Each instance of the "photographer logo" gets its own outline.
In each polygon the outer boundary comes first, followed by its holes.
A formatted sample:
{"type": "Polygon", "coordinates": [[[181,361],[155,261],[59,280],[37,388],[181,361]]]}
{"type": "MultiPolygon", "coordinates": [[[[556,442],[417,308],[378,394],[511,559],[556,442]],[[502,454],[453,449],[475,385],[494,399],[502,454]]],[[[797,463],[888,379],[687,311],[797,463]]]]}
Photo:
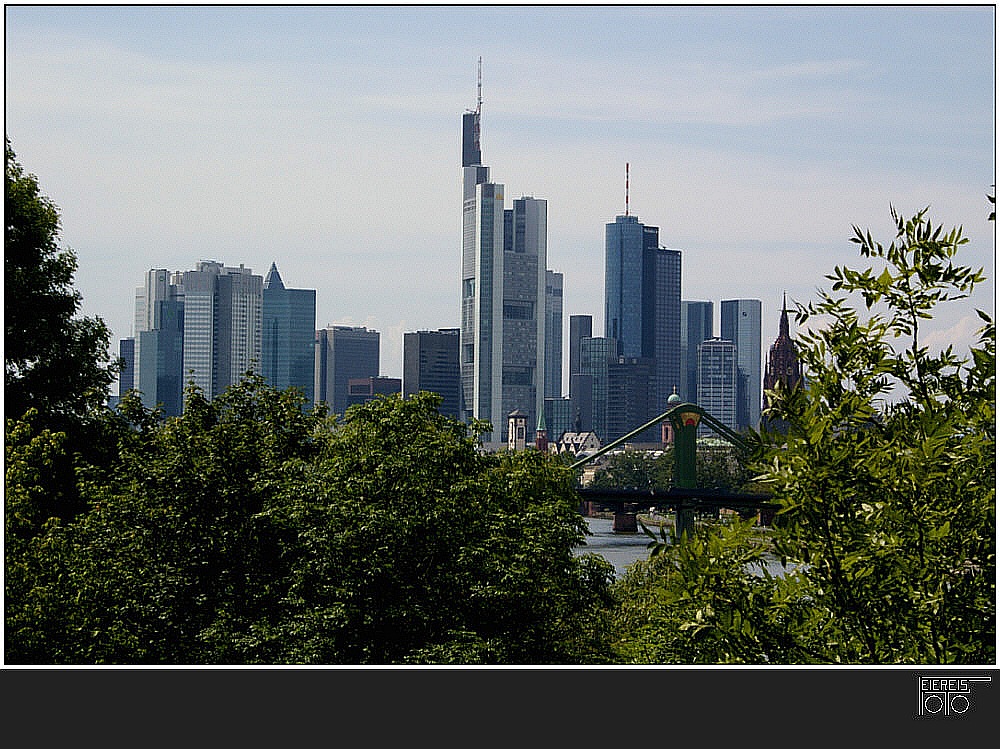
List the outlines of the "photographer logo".
{"type": "Polygon", "coordinates": [[[991,677],[936,677],[918,676],[918,716],[960,716],[969,711],[972,706],[972,688],[974,684],[991,682],[991,677]]]}

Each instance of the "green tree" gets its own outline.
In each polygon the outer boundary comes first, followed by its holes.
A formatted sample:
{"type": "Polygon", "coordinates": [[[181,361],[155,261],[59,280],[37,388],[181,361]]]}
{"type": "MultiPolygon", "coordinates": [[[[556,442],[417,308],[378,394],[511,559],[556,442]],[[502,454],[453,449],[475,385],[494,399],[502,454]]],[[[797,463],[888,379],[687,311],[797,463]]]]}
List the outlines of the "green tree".
{"type": "MultiPolygon", "coordinates": [[[[7,611],[7,662],[60,663],[370,664],[375,663],[586,663],[611,651],[594,645],[613,572],[604,560],[572,554],[585,533],[567,468],[539,454],[486,455],[464,425],[440,415],[437,396],[384,399],[350,409],[340,425],[320,411],[306,411],[294,390],[279,394],[253,375],[211,402],[190,389],[183,415],[160,422],[147,417],[144,427],[123,435],[120,467],[109,482],[105,474],[80,478],[90,511],[70,522],[50,524],[27,542],[13,581],[17,593],[7,611]]],[[[34,463],[44,460],[44,445],[34,446],[34,463]]]]}
{"type": "Polygon", "coordinates": [[[71,287],[78,263],[73,251],[59,248],[60,220],[57,206],[41,192],[36,177],[24,171],[17,160],[9,139],[5,137],[5,308],[5,417],[20,418],[31,408],[38,409],[41,424],[61,429],[71,420],[85,417],[103,404],[120,365],[108,355],[110,331],[100,318],[78,317],[82,295],[71,287]]]}
{"type": "Polygon", "coordinates": [[[788,435],[757,435],[760,459],[755,467],[782,507],[768,547],[747,546],[748,524],[738,523],[678,547],[656,547],[655,571],[639,569],[619,586],[622,639],[617,651],[635,661],[651,655],[636,643],[655,621],[666,622],[655,657],[679,662],[844,663],[992,663],[995,656],[995,326],[985,311],[978,344],[962,357],[950,348],[932,354],[921,338],[921,326],[939,304],[969,297],[983,273],[954,263],[965,241],[960,228],[946,233],[928,221],[925,210],[907,220],[892,212],[898,235],[885,247],[855,226],[853,239],[871,266],[860,271],[838,266],[828,278],[834,285],[814,303],[798,307],[798,321],[823,323],[800,336],[798,348],[806,370],[805,387],[772,393],[771,413],[789,424],[788,435]],[[771,553],[791,566],[783,577],[771,578],[762,565],[771,553]],[[706,571],[714,584],[701,586],[706,571]]]}

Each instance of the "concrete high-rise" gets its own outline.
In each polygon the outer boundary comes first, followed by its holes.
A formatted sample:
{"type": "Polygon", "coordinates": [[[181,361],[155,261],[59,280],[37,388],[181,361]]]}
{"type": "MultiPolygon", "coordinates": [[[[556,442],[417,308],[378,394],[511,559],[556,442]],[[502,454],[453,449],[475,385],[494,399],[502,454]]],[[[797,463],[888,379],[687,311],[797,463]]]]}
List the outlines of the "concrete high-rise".
{"type": "Polygon", "coordinates": [[[296,388],[305,396],[307,404],[313,404],[315,397],[314,372],[315,365],[316,291],[312,289],[290,289],[285,287],[275,263],[272,264],[263,282],[262,314],[263,320],[261,374],[273,387],[282,390],[292,387],[296,388]]]}
{"type": "Polygon", "coordinates": [[[530,197],[515,199],[511,209],[505,209],[504,185],[490,181],[489,167],[482,164],[480,138],[481,92],[475,109],[463,115],[463,196],[460,359],[462,386],[463,420],[481,419],[491,423],[494,431],[483,435],[483,443],[494,449],[506,444],[507,417],[513,410],[522,410],[528,424],[534,425],[544,406],[545,369],[547,202],[530,197]]]}
{"type": "Polygon", "coordinates": [[[341,325],[330,325],[316,332],[315,383],[316,403],[326,403],[331,413],[343,416],[349,401],[348,382],[353,379],[372,378],[379,376],[380,332],[366,328],[341,325]]]}
{"type": "Polygon", "coordinates": [[[681,381],[677,391],[683,402],[698,403],[697,390],[697,379],[698,365],[697,348],[700,343],[714,336],[714,310],[712,301],[692,301],[684,300],[681,304],[681,381]]]}
{"type": "Polygon", "coordinates": [[[459,360],[459,342],[460,332],[458,327],[433,331],[404,332],[403,349],[403,367],[402,390],[404,399],[423,391],[433,392],[441,396],[440,413],[458,419],[461,415],[461,382],[459,360]]]}
{"type": "Polygon", "coordinates": [[[761,330],[761,301],[754,299],[735,299],[721,301],[721,320],[720,333],[722,338],[732,341],[736,348],[738,375],[737,412],[736,420],[737,428],[741,430],[749,428],[755,429],[759,426],[762,398],[761,391],[762,383],[761,360],[762,339],[761,330]]]}

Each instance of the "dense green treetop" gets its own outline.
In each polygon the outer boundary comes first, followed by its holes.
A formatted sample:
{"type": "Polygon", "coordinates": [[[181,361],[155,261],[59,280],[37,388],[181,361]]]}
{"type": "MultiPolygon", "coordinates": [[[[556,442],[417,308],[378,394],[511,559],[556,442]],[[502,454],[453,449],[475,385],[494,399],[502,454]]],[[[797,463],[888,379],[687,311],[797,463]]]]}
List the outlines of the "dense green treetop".
{"type": "Polygon", "coordinates": [[[78,261],[73,251],[59,248],[60,220],[57,206],[40,191],[36,176],[25,172],[16,159],[10,140],[5,138],[5,281],[4,304],[5,330],[5,417],[19,418],[30,408],[38,409],[40,422],[63,429],[68,421],[87,415],[106,401],[109,389],[119,367],[108,354],[110,331],[101,319],[78,317],[82,296],[72,285],[78,261]]]}

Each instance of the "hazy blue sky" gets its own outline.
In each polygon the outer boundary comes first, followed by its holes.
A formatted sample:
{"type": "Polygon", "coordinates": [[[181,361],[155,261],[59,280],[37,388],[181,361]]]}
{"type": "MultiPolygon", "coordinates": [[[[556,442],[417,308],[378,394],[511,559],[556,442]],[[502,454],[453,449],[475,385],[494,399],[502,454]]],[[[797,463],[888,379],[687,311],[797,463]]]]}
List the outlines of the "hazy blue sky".
{"type": "MultiPolygon", "coordinates": [[[[62,242],[77,252],[85,314],[102,316],[118,338],[132,334],[134,291],[149,268],[190,269],[201,258],[246,265],[263,275],[275,260],[287,286],[317,289],[317,328],[332,323],[366,325],[381,332],[382,374],[400,378],[403,331],[459,326],[461,242],[461,114],[476,105],[477,58],[482,57],[483,158],[510,198],[527,195],[548,200],[548,267],[565,275],[564,315],[593,314],[596,331],[603,331],[604,226],[625,210],[625,163],[630,163],[630,213],[660,228],[661,245],[682,250],[682,298],[719,301],[747,297],[763,300],[765,349],[776,335],[782,293],[799,302],[812,300],[835,264],[860,264],[851,227],[857,223],[888,244],[893,235],[890,204],[907,216],[929,205],[933,223],[963,227],[970,240],[963,262],[985,268],[991,280],[976,296],[975,307],[994,309],[995,225],[986,221],[996,175],[994,6],[333,6],[5,6],[5,128],[20,161],[62,211],[62,242]]],[[[978,322],[969,304],[943,313],[933,324],[934,340],[967,345],[978,322]]]]}

